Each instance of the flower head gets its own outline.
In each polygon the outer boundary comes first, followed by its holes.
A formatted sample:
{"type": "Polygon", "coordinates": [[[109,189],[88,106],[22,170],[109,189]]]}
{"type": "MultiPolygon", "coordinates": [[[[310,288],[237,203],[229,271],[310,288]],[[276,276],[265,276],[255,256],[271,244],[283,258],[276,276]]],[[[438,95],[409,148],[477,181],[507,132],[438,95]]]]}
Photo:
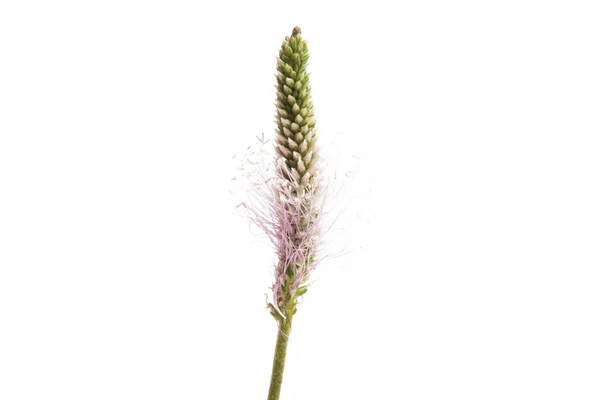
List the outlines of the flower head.
{"type": "Polygon", "coordinates": [[[316,141],[315,121],[308,73],[306,69],[309,57],[307,44],[302,37],[300,28],[295,27],[291,36],[284,38],[277,61],[276,139],[274,191],[273,206],[277,221],[275,240],[279,260],[275,270],[275,281],[273,287],[274,302],[272,312],[276,318],[285,318],[295,313],[298,298],[307,291],[305,285],[311,269],[316,265],[316,244],[318,237],[322,202],[319,193],[320,179],[316,141]]]}
{"type": "Polygon", "coordinates": [[[259,147],[242,158],[242,164],[239,169],[243,177],[243,183],[251,185],[244,190],[247,199],[238,205],[248,219],[263,231],[272,243],[277,255],[274,272],[275,278],[272,286],[273,296],[268,306],[279,325],[295,313],[298,300],[305,292],[309,274],[320,259],[317,255],[318,251],[321,220],[324,216],[323,205],[326,196],[325,189],[327,185],[323,185],[316,138],[316,127],[308,73],[306,69],[309,56],[307,45],[301,35],[300,28],[295,27],[291,36],[284,38],[277,60],[276,89],[276,127],[273,145],[270,149],[266,146],[271,140],[259,136],[259,147]],[[274,159],[272,163],[264,164],[264,156],[270,154],[274,159]]]}

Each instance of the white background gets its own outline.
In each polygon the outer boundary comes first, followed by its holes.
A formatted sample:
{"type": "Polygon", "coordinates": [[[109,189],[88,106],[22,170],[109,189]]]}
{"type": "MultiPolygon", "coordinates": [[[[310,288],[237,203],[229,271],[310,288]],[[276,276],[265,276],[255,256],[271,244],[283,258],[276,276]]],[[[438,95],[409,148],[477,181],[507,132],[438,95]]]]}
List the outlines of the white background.
{"type": "Polygon", "coordinates": [[[322,144],[342,136],[345,146],[361,152],[359,177],[353,183],[364,196],[361,208],[345,214],[364,220],[351,254],[322,263],[295,319],[281,399],[600,399],[600,192],[599,188],[600,14],[594,1],[275,2],[121,1],[3,1],[0,7],[0,399],[34,399],[266,399],[276,327],[264,306],[271,279],[272,251],[235,213],[229,188],[235,169],[233,154],[254,143],[256,135],[273,133],[275,59],[282,39],[298,24],[309,44],[314,102],[322,144]]]}

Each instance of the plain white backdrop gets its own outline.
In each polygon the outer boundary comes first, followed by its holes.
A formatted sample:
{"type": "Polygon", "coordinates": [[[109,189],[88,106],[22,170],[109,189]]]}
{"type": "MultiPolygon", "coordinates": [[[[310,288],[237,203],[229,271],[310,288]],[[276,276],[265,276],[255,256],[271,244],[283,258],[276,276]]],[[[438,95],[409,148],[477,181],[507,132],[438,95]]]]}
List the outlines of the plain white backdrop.
{"type": "Polygon", "coordinates": [[[265,399],[277,329],[264,304],[271,281],[272,250],[234,212],[235,201],[229,192],[236,153],[254,143],[257,134],[273,135],[275,58],[283,37],[299,24],[311,51],[310,67],[315,108],[322,143],[339,143],[360,153],[360,174],[352,184],[364,196],[360,208],[347,210],[343,225],[361,219],[350,254],[324,262],[294,321],[281,400],[320,399],[600,399],[600,139],[599,9],[593,1],[246,2],[126,1],[3,1],[0,7],[0,397],[4,399],[128,399],[265,399]]]}

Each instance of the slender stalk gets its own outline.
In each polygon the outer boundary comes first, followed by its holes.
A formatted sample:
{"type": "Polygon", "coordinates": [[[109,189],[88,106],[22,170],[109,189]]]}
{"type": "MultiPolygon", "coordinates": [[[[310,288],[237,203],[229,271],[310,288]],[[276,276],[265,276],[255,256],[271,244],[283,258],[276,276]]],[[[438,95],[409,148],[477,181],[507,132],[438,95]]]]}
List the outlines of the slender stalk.
{"type": "Polygon", "coordinates": [[[291,331],[291,317],[286,320],[283,320],[278,331],[277,340],[275,350],[270,387],[268,396],[268,400],[279,400],[284,370],[289,335],[291,331]]]}

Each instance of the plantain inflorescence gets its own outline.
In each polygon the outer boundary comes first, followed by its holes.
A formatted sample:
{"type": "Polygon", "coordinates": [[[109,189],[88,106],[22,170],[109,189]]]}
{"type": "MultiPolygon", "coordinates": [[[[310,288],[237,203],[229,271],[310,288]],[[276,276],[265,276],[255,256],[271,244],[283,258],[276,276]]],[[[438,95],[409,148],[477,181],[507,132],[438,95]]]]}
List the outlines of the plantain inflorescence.
{"type": "Polygon", "coordinates": [[[279,184],[276,194],[278,227],[277,244],[279,262],[275,270],[274,303],[270,308],[273,315],[280,323],[295,313],[298,298],[306,292],[306,282],[310,271],[316,263],[315,251],[318,234],[318,219],[320,214],[319,189],[319,170],[316,140],[316,125],[307,66],[309,58],[308,48],[299,28],[295,27],[291,35],[284,39],[277,60],[276,141],[276,172],[279,184]]]}

